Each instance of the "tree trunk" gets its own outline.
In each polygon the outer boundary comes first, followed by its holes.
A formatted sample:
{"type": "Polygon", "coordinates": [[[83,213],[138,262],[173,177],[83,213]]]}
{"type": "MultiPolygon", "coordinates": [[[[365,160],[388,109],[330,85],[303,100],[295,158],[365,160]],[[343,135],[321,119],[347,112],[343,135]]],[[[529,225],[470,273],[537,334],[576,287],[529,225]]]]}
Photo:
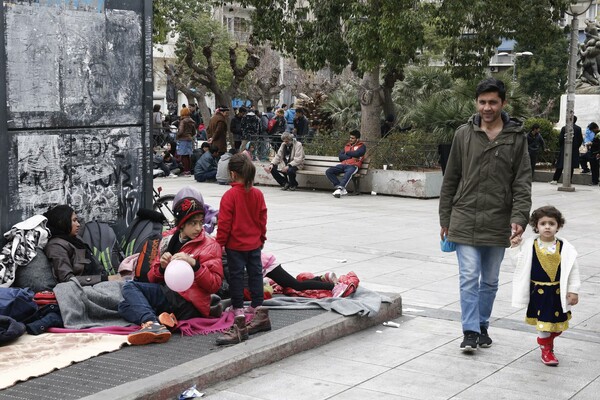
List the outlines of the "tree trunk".
{"type": "Polygon", "coordinates": [[[381,114],[383,107],[383,96],[381,87],[379,81],[379,68],[365,72],[361,81],[359,92],[359,98],[361,105],[361,137],[365,140],[374,142],[380,139],[380,124],[381,114]]]}
{"type": "Polygon", "coordinates": [[[197,89],[197,93],[196,98],[198,102],[198,107],[204,123],[207,127],[211,116],[210,110],[206,102],[206,89],[203,87],[197,89]]]}

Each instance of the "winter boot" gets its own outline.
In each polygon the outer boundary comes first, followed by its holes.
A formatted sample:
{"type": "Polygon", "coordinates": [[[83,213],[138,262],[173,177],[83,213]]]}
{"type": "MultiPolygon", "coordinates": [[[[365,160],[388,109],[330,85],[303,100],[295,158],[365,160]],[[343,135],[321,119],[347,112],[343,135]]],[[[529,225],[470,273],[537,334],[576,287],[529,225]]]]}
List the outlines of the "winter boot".
{"type": "Polygon", "coordinates": [[[259,332],[271,330],[271,324],[268,313],[268,308],[260,306],[255,309],[255,314],[252,320],[246,325],[248,330],[248,334],[251,335],[255,334],[259,332]]]}
{"type": "Polygon", "coordinates": [[[234,322],[230,329],[222,335],[216,339],[216,345],[224,345],[237,344],[243,341],[248,339],[248,331],[246,327],[244,315],[239,315],[234,318],[234,322]]]}
{"type": "Polygon", "coordinates": [[[557,366],[559,363],[558,359],[555,356],[553,352],[553,337],[543,338],[537,337],[537,341],[540,346],[541,352],[541,359],[544,364],[550,366],[557,366]]]}

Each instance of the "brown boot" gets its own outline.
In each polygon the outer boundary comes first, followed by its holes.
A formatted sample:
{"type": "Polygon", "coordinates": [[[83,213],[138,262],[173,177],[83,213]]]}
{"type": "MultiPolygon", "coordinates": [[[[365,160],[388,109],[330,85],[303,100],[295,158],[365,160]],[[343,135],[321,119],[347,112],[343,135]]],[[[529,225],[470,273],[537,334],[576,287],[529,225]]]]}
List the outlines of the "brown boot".
{"type": "Polygon", "coordinates": [[[268,313],[268,308],[260,306],[255,309],[255,313],[254,317],[247,325],[248,334],[251,335],[255,334],[259,332],[271,330],[271,324],[268,313]]]}
{"type": "Polygon", "coordinates": [[[244,315],[239,315],[234,318],[234,322],[230,329],[221,336],[216,339],[216,345],[224,345],[237,344],[243,341],[248,339],[248,331],[246,327],[244,315]]]}

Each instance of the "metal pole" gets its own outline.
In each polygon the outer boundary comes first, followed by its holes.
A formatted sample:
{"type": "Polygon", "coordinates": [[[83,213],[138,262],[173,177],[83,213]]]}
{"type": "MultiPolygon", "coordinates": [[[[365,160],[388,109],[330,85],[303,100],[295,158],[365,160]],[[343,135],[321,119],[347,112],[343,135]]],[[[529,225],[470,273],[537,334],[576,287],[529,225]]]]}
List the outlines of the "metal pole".
{"type": "Polygon", "coordinates": [[[558,187],[558,191],[565,191],[572,192],[576,190],[571,185],[571,172],[573,133],[573,123],[575,96],[576,61],[578,42],[578,15],[573,15],[571,24],[569,61],[568,66],[568,81],[567,90],[566,121],[564,147],[563,172],[563,183],[562,187],[558,187]]]}
{"type": "Polygon", "coordinates": [[[513,62],[513,74],[512,78],[513,82],[516,82],[517,78],[517,74],[516,72],[517,66],[517,62],[518,56],[519,55],[515,54],[513,62]]]}

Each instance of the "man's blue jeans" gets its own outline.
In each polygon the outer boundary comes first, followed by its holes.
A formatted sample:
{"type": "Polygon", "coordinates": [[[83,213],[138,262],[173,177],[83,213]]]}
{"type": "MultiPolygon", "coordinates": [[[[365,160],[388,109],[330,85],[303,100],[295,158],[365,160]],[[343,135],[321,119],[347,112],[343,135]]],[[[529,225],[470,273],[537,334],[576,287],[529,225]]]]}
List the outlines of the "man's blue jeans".
{"type": "Polygon", "coordinates": [[[195,180],[199,182],[204,182],[208,180],[215,180],[217,172],[218,171],[214,170],[209,172],[203,173],[195,173],[194,176],[195,180]]]}
{"type": "Polygon", "coordinates": [[[345,188],[352,177],[358,170],[358,167],[354,165],[338,164],[337,166],[331,167],[326,170],[326,175],[329,180],[335,188],[340,187],[345,188]],[[336,176],[343,173],[344,175],[341,182],[336,176]]]}
{"type": "Polygon", "coordinates": [[[498,287],[498,279],[500,267],[505,251],[504,247],[478,246],[471,246],[457,243],[456,247],[459,269],[461,316],[461,320],[463,331],[472,331],[480,333],[480,327],[488,328],[489,321],[498,287]]]}
{"type": "Polygon", "coordinates": [[[171,306],[164,293],[163,289],[160,284],[132,281],[128,281],[123,285],[122,293],[124,300],[119,303],[118,310],[120,315],[126,320],[138,325],[150,321],[157,321],[156,315],[170,310],[171,306]]]}

